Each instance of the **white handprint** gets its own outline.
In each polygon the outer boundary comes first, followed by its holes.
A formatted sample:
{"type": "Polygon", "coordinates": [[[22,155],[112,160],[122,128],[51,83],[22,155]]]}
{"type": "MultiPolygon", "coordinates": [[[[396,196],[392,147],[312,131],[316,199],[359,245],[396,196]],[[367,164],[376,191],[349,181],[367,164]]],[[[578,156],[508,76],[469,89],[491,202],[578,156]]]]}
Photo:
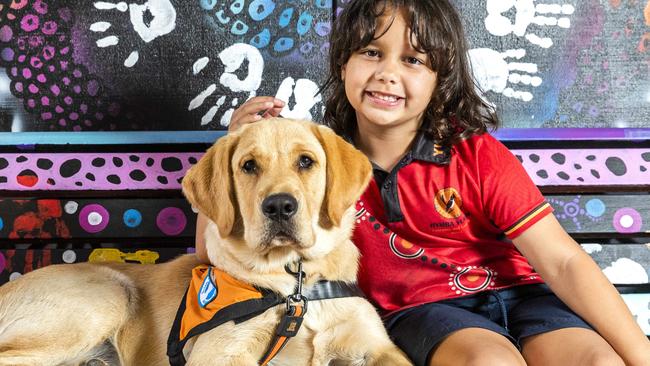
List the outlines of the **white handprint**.
{"type": "MultiPolygon", "coordinates": [[[[169,0],[150,0],[143,4],[139,4],[122,2],[117,3],[103,2],[95,2],[93,6],[99,10],[117,10],[123,12],[129,11],[130,20],[133,28],[144,42],[148,43],[159,37],[167,34],[175,29],[176,11],[169,0]]],[[[103,48],[117,45],[119,42],[119,37],[115,35],[111,35],[100,39],[96,42],[97,46],[103,48]]],[[[91,24],[90,30],[94,32],[104,32],[111,27],[111,23],[102,21],[91,24]]],[[[139,58],[139,50],[133,50],[123,63],[127,67],[131,67],[135,65],[139,58]]]]}
{"type": "Polygon", "coordinates": [[[545,16],[546,14],[557,15],[570,15],[574,13],[575,9],[572,4],[551,4],[543,3],[535,4],[535,0],[487,0],[486,5],[488,15],[485,19],[485,25],[488,32],[496,36],[504,36],[512,33],[520,37],[524,37],[531,43],[544,48],[550,48],[553,44],[552,39],[547,37],[540,37],[534,33],[528,32],[528,27],[532,24],[536,24],[542,26],[558,26],[562,28],[570,28],[570,19],[567,17],[545,16]],[[507,17],[502,14],[514,7],[516,12],[514,23],[507,17]]]}
{"type": "MultiPolygon", "coordinates": [[[[262,56],[258,49],[250,45],[241,43],[237,43],[228,47],[219,53],[219,58],[225,66],[225,70],[219,79],[220,84],[233,92],[248,92],[248,99],[254,97],[261,83],[264,66],[264,61],[262,56]],[[248,60],[248,71],[247,76],[244,80],[240,80],[234,72],[238,70],[242,64],[244,60],[248,60]]],[[[195,97],[193,98],[188,107],[189,111],[196,109],[204,103],[207,98],[214,94],[217,89],[217,85],[213,83],[195,97]]],[[[202,116],[201,122],[201,126],[209,124],[226,100],[226,96],[222,95],[218,99],[215,105],[202,116]]],[[[231,102],[231,108],[225,112],[220,120],[221,126],[228,126],[234,109],[239,103],[238,98],[234,98],[231,102]]],[[[209,58],[203,57],[194,62],[193,71],[196,76],[209,62],[209,58]]]]}
{"type": "Polygon", "coordinates": [[[288,118],[303,119],[311,120],[312,118],[310,111],[315,104],[322,101],[322,96],[318,93],[319,89],[318,85],[314,82],[308,79],[298,79],[296,82],[292,77],[288,77],[282,81],[275,97],[286,102],[285,106],[280,114],[284,117],[288,118]],[[291,110],[288,102],[294,95],[295,104],[291,110]]]}
{"type": "Polygon", "coordinates": [[[476,81],[483,91],[492,91],[502,94],[507,97],[519,99],[527,102],[533,100],[533,94],[526,91],[515,90],[508,84],[517,84],[530,85],[537,88],[542,83],[542,79],[538,76],[533,75],[538,71],[537,64],[533,63],[511,62],[507,62],[506,58],[522,59],[526,54],[526,50],[522,49],[508,50],[502,53],[488,48],[469,49],[468,54],[471,64],[474,77],[476,81]]]}

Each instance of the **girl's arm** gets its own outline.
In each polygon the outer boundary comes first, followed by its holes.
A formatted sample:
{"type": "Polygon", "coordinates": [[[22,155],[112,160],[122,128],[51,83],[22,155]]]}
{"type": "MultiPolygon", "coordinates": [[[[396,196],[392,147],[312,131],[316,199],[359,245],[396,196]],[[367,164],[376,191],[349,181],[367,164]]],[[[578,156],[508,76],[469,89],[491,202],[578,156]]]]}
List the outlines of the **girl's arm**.
{"type": "Polygon", "coordinates": [[[623,359],[628,365],[650,365],[650,343],[634,319],[628,308],[617,291],[590,256],[567,234],[553,215],[548,215],[513,240],[514,244],[546,282],[555,294],[596,329],[623,359]]]}
{"type": "Polygon", "coordinates": [[[207,250],[205,240],[205,230],[207,226],[208,220],[203,214],[199,212],[197,216],[195,239],[196,257],[203,263],[209,263],[210,261],[207,254],[207,250]]]}

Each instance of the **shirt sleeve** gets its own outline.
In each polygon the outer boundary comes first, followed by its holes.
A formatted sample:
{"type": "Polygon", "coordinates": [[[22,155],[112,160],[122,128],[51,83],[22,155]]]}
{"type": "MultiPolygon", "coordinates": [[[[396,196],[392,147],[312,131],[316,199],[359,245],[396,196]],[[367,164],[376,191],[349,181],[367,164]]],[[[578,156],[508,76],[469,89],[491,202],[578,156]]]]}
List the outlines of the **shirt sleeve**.
{"type": "Polygon", "coordinates": [[[480,136],[475,146],[483,206],[486,214],[496,226],[502,230],[509,239],[513,239],[520,235],[542,218],[554,211],[543,196],[528,174],[519,160],[498,140],[486,133],[480,136]]]}

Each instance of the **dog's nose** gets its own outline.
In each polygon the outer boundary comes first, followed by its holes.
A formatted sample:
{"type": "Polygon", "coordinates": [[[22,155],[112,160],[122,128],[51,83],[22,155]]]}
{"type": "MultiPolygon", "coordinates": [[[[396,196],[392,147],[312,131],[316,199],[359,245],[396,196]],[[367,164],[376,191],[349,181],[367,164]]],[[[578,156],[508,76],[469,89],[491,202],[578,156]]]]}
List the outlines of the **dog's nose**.
{"type": "Polygon", "coordinates": [[[270,195],[262,201],[262,210],[265,216],[272,220],[276,221],[287,220],[293,216],[297,212],[298,204],[297,200],[291,195],[284,193],[270,195]]]}

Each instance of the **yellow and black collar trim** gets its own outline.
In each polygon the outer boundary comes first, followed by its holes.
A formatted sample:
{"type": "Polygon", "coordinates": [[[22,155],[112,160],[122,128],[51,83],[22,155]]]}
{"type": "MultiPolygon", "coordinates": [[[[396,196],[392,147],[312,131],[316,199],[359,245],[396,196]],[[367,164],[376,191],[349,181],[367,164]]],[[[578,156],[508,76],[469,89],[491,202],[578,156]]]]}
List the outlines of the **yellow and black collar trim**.
{"type": "Polygon", "coordinates": [[[431,139],[423,132],[419,132],[415,139],[411,148],[411,157],[418,160],[425,161],[441,165],[445,165],[449,164],[451,156],[451,151],[450,147],[444,147],[437,141],[431,139]]]}

